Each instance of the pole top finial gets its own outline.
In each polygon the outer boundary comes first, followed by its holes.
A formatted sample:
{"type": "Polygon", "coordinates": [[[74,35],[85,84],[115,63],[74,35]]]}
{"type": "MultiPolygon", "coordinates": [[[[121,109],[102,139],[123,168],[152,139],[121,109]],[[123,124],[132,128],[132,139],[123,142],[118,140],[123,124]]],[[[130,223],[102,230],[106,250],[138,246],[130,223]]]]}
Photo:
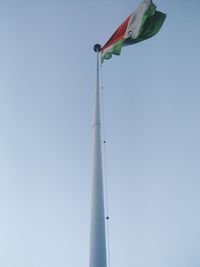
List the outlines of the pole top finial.
{"type": "Polygon", "coordinates": [[[93,48],[95,52],[99,52],[101,48],[101,45],[99,44],[95,44],[93,48]]]}

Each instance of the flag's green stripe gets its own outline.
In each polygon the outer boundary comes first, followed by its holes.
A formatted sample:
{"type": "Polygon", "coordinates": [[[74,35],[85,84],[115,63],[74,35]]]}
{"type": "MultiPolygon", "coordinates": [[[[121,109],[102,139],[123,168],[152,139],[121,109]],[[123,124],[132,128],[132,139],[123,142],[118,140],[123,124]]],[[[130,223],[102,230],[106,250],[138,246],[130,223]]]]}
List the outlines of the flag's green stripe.
{"type": "Polygon", "coordinates": [[[102,59],[102,63],[104,59],[110,59],[112,56],[112,54],[116,55],[120,55],[122,47],[123,47],[124,39],[120,40],[113,45],[113,48],[112,52],[106,52],[102,59]]]}
{"type": "Polygon", "coordinates": [[[134,44],[144,40],[150,38],[159,32],[159,31],[163,24],[166,17],[166,14],[156,11],[155,14],[147,18],[143,26],[143,28],[139,35],[136,39],[129,38],[125,40],[124,41],[124,46],[134,44]]]}
{"type": "Polygon", "coordinates": [[[116,55],[120,55],[124,40],[123,38],[122,40],[120,40],[116,43],[113,45],[113,50],[112,54],[116,55]]]}
{"type": "Polygon", "coordinates": [[[140,28],[140,32],[142,31],[145,23],[148,17],[149,17],[155,14],[156,8],[156,6],[152,3],[148,9],[146,11],[143,16],[140,28]]]}

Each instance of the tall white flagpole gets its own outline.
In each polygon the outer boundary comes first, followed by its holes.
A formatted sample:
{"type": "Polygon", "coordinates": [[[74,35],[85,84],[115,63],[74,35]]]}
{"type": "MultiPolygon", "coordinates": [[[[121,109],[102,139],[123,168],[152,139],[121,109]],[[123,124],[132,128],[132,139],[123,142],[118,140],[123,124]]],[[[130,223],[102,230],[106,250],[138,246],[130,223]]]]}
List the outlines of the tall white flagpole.
{"type": "Polygon", "coordinates": [[[97,69],[96,86],[95,109],[94,123],[93,127],[94,131],[94,156],[93,161],[94,159],[93,165],[92,196],[91,219],[91,223],[90,244],[90,263],[89,267],[107,267],[106,244],[105,222],[104,201],[103,181],[102,160],[102,156],[101,125],[100,102],[100,97],[99,74],[99,52],[101,47],[98,43],[94,46],[94,50],[97,54],[97,69]]]}

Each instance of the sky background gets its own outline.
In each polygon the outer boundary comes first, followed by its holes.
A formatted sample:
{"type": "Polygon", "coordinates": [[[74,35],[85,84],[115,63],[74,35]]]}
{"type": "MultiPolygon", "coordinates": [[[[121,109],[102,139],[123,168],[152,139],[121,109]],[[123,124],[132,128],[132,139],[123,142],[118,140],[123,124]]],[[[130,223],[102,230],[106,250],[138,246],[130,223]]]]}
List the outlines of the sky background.
{"type": "MultiPolygon", "coordinates": [[[[89,267],[89,245],[93,136],[92,127],[94,102],[96,57],[92,47],[96,43],[104,44],[116,29],[139,4],[140,0],[84,0],[0,0],[0,267],[89,267]]],[[[110,247],[111,267],[200,267],[200,261],[200,106],[200,38],[199,31],[200,19],[199,14],[200,4],[199,0],[158,0],[154,2],[160,11],[167,13],[167,18],[160,32],[155,37],[136,45],[124,48],[120,57],[115,57],[104,63],[101,81],[104,88],[104,121],[106,136],[106,156],[110,226],[110,247]]]]}

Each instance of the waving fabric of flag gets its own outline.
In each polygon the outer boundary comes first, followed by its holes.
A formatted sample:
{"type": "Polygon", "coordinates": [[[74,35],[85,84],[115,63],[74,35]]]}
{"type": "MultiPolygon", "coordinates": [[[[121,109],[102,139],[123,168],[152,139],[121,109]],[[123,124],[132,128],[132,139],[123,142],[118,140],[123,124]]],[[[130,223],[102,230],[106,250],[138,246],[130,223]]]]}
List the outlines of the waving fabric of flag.
{"type": "Polygon", "coordinates": [[[108,41],[101,49],[101,60],[108,59],[112,58],[112,54],[116,55],[120,55],[122,47],[140,42],[153,36],[158,33],[166,17],[166,14],[156,11],[156,7],[151,0],[144,0],[137,8],[121,25],[115,32],[108,41]]]}

